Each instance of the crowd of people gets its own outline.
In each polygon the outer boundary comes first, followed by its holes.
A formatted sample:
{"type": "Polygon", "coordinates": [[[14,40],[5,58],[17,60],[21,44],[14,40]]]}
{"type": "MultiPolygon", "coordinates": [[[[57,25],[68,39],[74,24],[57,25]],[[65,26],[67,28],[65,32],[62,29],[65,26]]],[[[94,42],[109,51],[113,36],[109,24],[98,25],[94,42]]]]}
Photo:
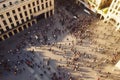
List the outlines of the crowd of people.
{"type": "MultiPolygon", "coordinates": [[[[39,77],[43,80],[47,80],[47,79],[52,80],[85,80],[88,78],[93,78],[93,80],[101,80],[101,78],[104,80],[106,79],[104,78],[108,78],[112,75],[111,74],[110,72],[107,73],[102,71],[101,69],[105,67],[108,63],[109,65],[109,60],[107,59],[101,58],[97,58],[100,57],[86,52],[81,51],[75,46],[81,46],[82,43],[83,45],[83,40],[90,37],[92,35],[91,31],[88,30],[89,25],[91,25],[91,22],[94,21],[95,17],[93,17],[92,13],[91,15],[84,12],[81,13],[83,14],[78,14],[76,13],[78,10],[76,6],[75,7],[73,6],[74,9],[67,9],[61,6],[58,9],[57,7],[56,13],[54,16],[45,21],[46,20],[41,20],[41,21],[34,25],[34,29],[32,28],[22,35],[20,42],[18,43],[17,44],[14,49],[9,49],[11,50],[7,51],[7,54],[1,54],[0,56],[1,60],[0,61],[0,67],[2,71],[0,71],[0,79],[3,75],[4,77],[3,73],[7,73],[11,74],[15,76],[20,76],[18,75],[23,74],[28,71],[28,68],[39,71],[39,77]],[[61,54],[56,54],[55,50],[51,48],[54,47],[55,47],[63,51],[64,54],[62,55],[66,60],[64,65],[59,65],[53,66],[51,57],[50,57],[46,59],[44,56],[40,55],[39,56],[40,57],[38,63],[36,60],[37,57],[38,59],[38,55],[36,54],[41,53],[34,50],[36,49],[29,50],[31,51],[26,51],[26,47],[27,48],[31,47],[32,46],[40,47],[40,50],[43,46],[47,46],[49,48],[48,51],[55,55],[59,55],[61,54]],[[88,77],[92,75],[85,75],[85,72],[88,73],[87,69],[90,69],[96,72],[96,76],[88,77]],[[64,35],[70,35],[68,34],[72,35],[73,40],[70,39],[72,38],[67,38],[65,42],[58,44],[58,42],[62,42],[62,39],[60,39],[66,36],[64,35]],[[79,76],[73,76],[75,75],[71,74],[75,72],[78,72],[79,76]],[[73,13],[74,12],[70,10],[74,10],[75,11],[73,15],[73,13]],[[73,56],[66,56],[68,55],[72,54],[71,55],[73,56]],[[45,76],[49,77],[46,79],[45,76]],[[80,41],[76,41],[79,39],[80,39],[80,41]],[[9,56],[4,56],[7,55],[9,56]],[[68,46],[67,44],[68,42],[68,46]]],[[[26,80],[40,80],[37,78],[33,78],[30,76],[34,76],[33,74],[29,73],[27,79],[23,79],[26,80]]],[[[10,79],[3,78],[3,79],[8,80],[10,79]]],[[[66,5],[66,6],[70,6],[70,4],[66,5]]],[[[62,62],[62,59],[59,61],[62,62]]]]}

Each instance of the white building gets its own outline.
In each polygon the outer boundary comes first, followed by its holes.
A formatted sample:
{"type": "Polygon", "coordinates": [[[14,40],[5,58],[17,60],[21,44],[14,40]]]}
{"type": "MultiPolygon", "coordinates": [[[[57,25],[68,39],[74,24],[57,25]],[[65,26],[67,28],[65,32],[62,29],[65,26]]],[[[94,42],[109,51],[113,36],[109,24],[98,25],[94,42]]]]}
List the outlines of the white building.
{"type": "Polygon", "coordinates": [[[117,31],[120,27],[120,0],[113,0],[109,8],[105,18],[104,20],[105,22],[109,22],[113,24],[114,25],[115,25],[117,31]]]}
{"type": "Polygon", "coordinates": [[[54,14],[54,0],[0,0],[0,41],[4,40],[17,33],[18,33],[23,30],[31,26],[33,26],[31,25],[37,23],[38,22],[36,21],[42,18],[46,18],[54,14]]]}

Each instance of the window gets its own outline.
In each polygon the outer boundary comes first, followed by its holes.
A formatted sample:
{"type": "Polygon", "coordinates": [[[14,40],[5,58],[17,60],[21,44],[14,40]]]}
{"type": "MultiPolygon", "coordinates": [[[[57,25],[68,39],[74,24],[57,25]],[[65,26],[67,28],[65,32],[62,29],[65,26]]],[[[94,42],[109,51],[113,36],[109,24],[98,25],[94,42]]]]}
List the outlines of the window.
{"type": "Polygon", "coordinates": [[[20,27],[17,29],[20,31],[22,31],[22,28],[20,27]]]}
{"type": "Polygon", "coordinates": [[[24,23],[24,19],[20,20],[23,22],[21,23],[24,23]]]}
{"type": "Polygon", "coordinates": [[[117,27],[119,24],[120,23],[117,23],[117,27]]]}
{"type": "Polygon", "coordinates": [[[39,4],[39,0],[37,0],[37,4],[39,4]]]}
{"type": "Polygon", "coordinates": [[[18,20],[17,16],[14,16],[15,20],[18,20]]]}
{"type": "Polygon", "coordinates": [[[50,10],[50,15],[53,15],[53,10],[50,10]]]}
{"type": "Polygon", "coordinates": [[[43,0],[40,1],[43,2],[43,0]]]}
{"type": "Polygon", "coordinates": [[[1,18],[4,18],[4,16],[2,15],[0,15],[1,18]]]}
{"type": "Polygon", "coordinates": [[[31,7],[30,3],[29,5],[28,3],[28,7],[31,7]]]}
{"type": "Polygon", "coordinates": [[[30,10],[29,10],[31,14],[32,12],[31,8],[30,10]]]}
{"type": "Polygon", "coordinates": [[[18,7],[18,11],[21,11],[20,7],[19,9],[18,7]]]}
{"type": "Polygon", "coordinates": [[[38,5],[37,8],[38,6],[38,11],[40,11],[40,7],[38,5]]]}
{"type": "Polygon", "coordinates": [[[44,9],[44,4],[42,4],[42,9],[44,9]]]}
{"type": "Polygon", "coordinates": [[[35,6],[35,2],[31,3],[34,5],[32,6],[35,6]]]}
{"type": "Polygon", "coordinates": [[[31,18],[33,18],[33,15],[31,15],[31,18]]]}
{"type": "Polygon", "coordinates": [[[23,28],[26,29],[28,27],[25,25],[23,25],[23,28]]]}
{"type": "Polygon", "coordinates": [[[27,12],[25,10],[24,14],[25,12],[25,16],[27,16],[27,12]]]}
{"type": "Polygon", "coordinates": [[[36,9],[34,7],[34,12],[36,12],[36,9]]]}
{"type": "Polygon", "coordinates": [[[27,22],[29,19],[27,16],[26,18],[27,22]]]}
{"type": "Polygon", "coordinates": [[[115,14],[118,15],[118,12],[115,14]]]}
{"type": "Polygon", "coordinates": [[[6,6],[4,3],[3,5],[4,9],[6,6]]]}
{"type": "Polygon", "coordinates": [[[23,17],[21,12],[20,15],[21,19],[23,17]]]}
{"type": "Polygon", "coordinates": [[[23,6],[23,9],[26,9],[26,6],[23,6]]]}
{"type": "Polygon", "coordinates": [[[50,0],[50,6],[52,6],[52,2],[50,0]]]}
{"type": "Polygon", "coordinates": [[[46,3],[46,9],[48,7],[48,3],[46,3]]]}
{"type": "Polygon", "coordinates": [[[13,19],[9,18],[10,23],[13,21],[11,20],[13,19]]]}
{"type": "Polygon", "coordinates": [[[14,33],[17,33],[17,30],[15,28],[14,33]]]}
{"type": "Polygon", "coordinates": [[[0,34],[4,33],[4,30],[2,29],[0,29],[0,34]]]}
{"type": "Polygon", "coordinates": [[[9,30],[9,27],[7,25],[6,29],[9,30]]]}
{"type": "Polygon", "coordinates": [[[3,39],[7,39],[8,38],[7,35],[2,36],[5,38],[3,39]]]}
{"type": "Polygon", "coordinates": [[[15,27],[14,24],[11,24],[11,27],[14,28],[15,27]]]}
{"type": "Polygon", "coordinates": [[[15,12],[15,10],[12,10],[13,15],[15,12]]]}
{"type": "Polygon", "coordinates": [[[6,21],[4,19],[3,21],[4,25],[7,25],[6,21]]]}
{"type": "Polygon", "coordinates": [[[12,2],[9,2],[10,5],[12,5],[12,2]]]}
{"type": "Polygon", "coordinates": [[[112,10],[113,9],[110,9],[110,13],[112,10]]]}
{"type": "Polygon", "coordinates": [[[118,6],[116,6],[115,8],[116,10],[118,6]]]}
{"type": "Polygon", "coordinates": [[[5,13],[8,15],[6,16],[10,16],[10,13],[9,12],[5,13]]]}
{"type": "Polygon", "coordinates": [[[19,24],[19,22],[15,22],[17,23],[18,26],[19,24]]]}

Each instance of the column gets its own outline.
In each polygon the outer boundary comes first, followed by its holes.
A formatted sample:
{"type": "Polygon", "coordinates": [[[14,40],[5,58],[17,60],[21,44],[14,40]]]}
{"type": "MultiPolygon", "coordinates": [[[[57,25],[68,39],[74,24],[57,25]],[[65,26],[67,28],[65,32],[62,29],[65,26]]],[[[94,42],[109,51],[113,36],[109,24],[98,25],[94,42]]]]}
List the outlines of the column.
{"type": "Polygon", "coordinates": [[[11,31],[13,35],[15,35],[13,31],[14,30],[11,31]]]}
{"type": "Polygon", "coordinates": [[[38,11],[38,6],[37,8],[38,5],[36,0],[35,2],[35,8],[37,13],[38,11]]]}
{"type": "Polygon", "coordinates": [[[44,13],[45,19],[47,18],[47,12],[44,13]]]}
{"type": "Polygon", "coordinates": [[[3,23],[1,19],[0,20],[1,27],[5,32],[6,30],[5,25],[3,23]]]}
{"type": "Polygon", "coordinates": [[[23,29],[21,30],[24,30],[23,26],[19,26],[23,29]]]}
{"type": "Polygon", "coordinates": [[[8,39],[9,38],[11,37],[7,34],[9,33],[6,33],[8,39]]]}
{"type": "Polygon", "coordinates": [[[2,40],[5,40],[3,36],[2,35],[2,40]]]}
{"type": "Polygon", "coordinates": [[[16,29],[18,33],[20,32],[18,28],[16,29]]]}

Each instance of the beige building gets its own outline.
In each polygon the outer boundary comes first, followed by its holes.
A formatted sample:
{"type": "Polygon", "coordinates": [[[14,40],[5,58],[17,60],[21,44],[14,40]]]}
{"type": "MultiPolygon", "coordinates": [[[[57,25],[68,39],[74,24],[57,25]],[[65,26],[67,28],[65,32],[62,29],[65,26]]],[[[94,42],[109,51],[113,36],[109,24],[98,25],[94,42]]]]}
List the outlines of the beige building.
{"type": "Polygon", "coordinates": [[[117,31],[120,27],[120,0],[113,0],[109,8],[104,20],[105,22],[109,22],[113,24],[114,25],[115,25],[117,31]]]}
{"type": "Polygon", "coordinates": [[[113,0],[76,0],[77,3],[81,2],[79,3],[81,3],[86,7],[94,12],[101,14],[102,14],[101,11],[105,8],[109,7],[112,1],[113,0]]]}
{"type": "Polygon", "coordinates": [[[11,36],[15,35],[15,34],[20,32],[36,23],[37,23],[37,21],[43,18],[46,18],[54,14],[54,0],[0,0],[0,41],[4,40],[10,37],[11,36]]]}

